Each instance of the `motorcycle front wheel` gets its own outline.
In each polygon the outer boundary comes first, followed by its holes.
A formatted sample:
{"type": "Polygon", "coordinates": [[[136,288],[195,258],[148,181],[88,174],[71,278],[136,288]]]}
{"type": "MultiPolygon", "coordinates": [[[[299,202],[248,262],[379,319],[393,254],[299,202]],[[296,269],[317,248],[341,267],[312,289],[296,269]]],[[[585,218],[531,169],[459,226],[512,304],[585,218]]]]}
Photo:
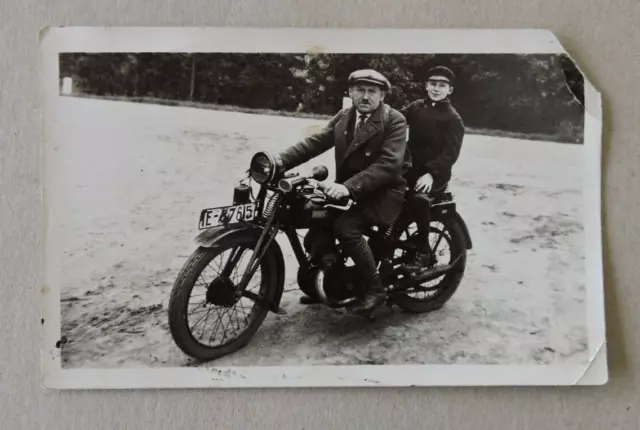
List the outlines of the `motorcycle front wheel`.
{"type": "Polygon", "coordinates": [[[174,284],[171,294],[169,306],[169,329],[175,343],[184,353],[199,361],[210,361],[233,353],[247,345],[266,317],[269,311],[269,303],[275,294],[275,288],[277,281],[277,264],[273,255],[267,251],[241,297],[234,298],[235,287],[239,282],[248,267],[256,240],[251,237],[239,237],[230,243],[226,243],[207,248],[198,248],[185,263],[174,284]]]}

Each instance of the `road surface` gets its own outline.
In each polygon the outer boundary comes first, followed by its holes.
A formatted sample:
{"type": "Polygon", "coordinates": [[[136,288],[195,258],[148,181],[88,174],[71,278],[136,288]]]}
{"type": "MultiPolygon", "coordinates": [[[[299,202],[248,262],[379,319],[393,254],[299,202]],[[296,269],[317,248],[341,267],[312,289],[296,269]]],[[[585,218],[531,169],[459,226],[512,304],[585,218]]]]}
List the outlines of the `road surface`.
{"type": "MultiPolygon", "coordinates": [[[[57,176],[50,188],[61,205],[53,223],[60,230],[62,329],[69,341],[62,350],[64,367],[126,367],[181,366],[190,363],[170,339],[167,323],[167,306],[170,290],[178,270],[193,250],[200,209],[230,203],[234,184],[243,177],[252,153],[264,149],[276,151],[323,127],[324,121],[87,99],[62,98],[56,116],[60,132],[51,166],[57,176]]],[[[270,314],[247,348],[208,365],[397,364],[523,364],[574,363],[587,361],[587,348],[582,209],[582,146],[468,135],[451,186],[475,245],[468,258],[467,273],[457,293],[442,310],[425,315],[410,315],[397,311],[373,325],[320,306],[305,307],[298,304],[299,292],[295,291],[296,262],[284,236],[278,238],[288,263],[283,305],[287,315],[270,314]]],[[[332,151],[298,170],[310,169],[312,164],[325,163],[333,173],[332,151]]]]}

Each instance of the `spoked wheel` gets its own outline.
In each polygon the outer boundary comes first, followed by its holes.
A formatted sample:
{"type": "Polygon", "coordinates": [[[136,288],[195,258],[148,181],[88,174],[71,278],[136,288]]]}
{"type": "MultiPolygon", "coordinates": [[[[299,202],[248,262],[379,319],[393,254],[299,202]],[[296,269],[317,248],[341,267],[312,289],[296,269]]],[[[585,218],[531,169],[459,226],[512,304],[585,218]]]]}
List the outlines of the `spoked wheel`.
{"type": "Polygon", "coordinates": [[[235,294],[237,285],[248,268],[255,243],[253,238],[240,238],[232,243],[209,248],[199,248],[186,262],[173,287],[169,307],[169,325],[172,336],[178,347],[186,354],[198,360],[209,361],[232,353],[245,346],[261,325],[269,310],[267,302],[273,297],[276,280],[276,265],[271,254],[267,253],[256,270],[246,289],[239,298],[235,294]]]}
{"type": "MultiPolygon", "coordinates": [[[[450,299],[457,289],[462,279],[466,263],[466,248],[463,241],[464,236],[458,224],[447,224],[438,221],[430,223],[429,240],[431,251],[430,268],[436,268],[440,266],[455,265],[453,270],[447,272],[432,280],[408,288],[394,298],[394,302],[401,308],[410,312],[422,313],[440,309],[446,301],[450,299]]],[[[401,239],[417,245],[419,237],[417,229],[414,223],[406,228],[401,239]]],[[[402,250],[396,250],[396,261],[404,263],[413,259],[416,253],[402,250]]]]}

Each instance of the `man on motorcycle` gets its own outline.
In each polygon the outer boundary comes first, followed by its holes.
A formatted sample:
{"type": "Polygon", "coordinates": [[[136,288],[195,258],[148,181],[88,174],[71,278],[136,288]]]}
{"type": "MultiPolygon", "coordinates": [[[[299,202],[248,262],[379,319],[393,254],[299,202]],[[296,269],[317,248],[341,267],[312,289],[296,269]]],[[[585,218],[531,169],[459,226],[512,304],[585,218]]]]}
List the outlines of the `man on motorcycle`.
{"type": "MultiPolygon", "coordinates": [[[[285,171],[301,164],[335,147],[336,180],[325,189],[329,197],[339,199],[348,197],[357,202],[355,206],[338,217],[333,225],[332,238],[336,237],[347,256],[351,257],[366,293],[353,306],[354,312],[369,312],[385,302],[385,291],[378,274],[372,252],[362,233],[369,227],[375,225],[383,228],[395,221],[402,208],[406,182],[403,176],[403,163],[406,151],[406,135],[407,125],[404,116],[384,103],[385,94],[390,90],[390,81],[377,71],[367,69],[353,72],[348,78],[349,94],[353,103],[352,107],[343,109],[334,116],[322,130],[285,150],[279,154],[279,161],[285,171]]],[[[302,303],[314,303],[313,298],[303,296],[302,303]]]]}
{"type": "Polygon", "coordinates": [[[459,157],[465,129],[461,117],[451,104],[449,97],[453,90],[455,75],[448,67],[438,66],[428,70],[426,86],[426,98],[415,101],[399,110],[406,118],[409,128],[405,169],[409,170],[407,177],[410,193],[407,199],[409,211],[413,219],[417,221],[420,244],[424,254],[418,254],[415,261],[404,266],[409,271],[418,270],[428,265],[431,259],[428,238],[430,219],[430,203],[427,197],[429,193],[443,191],[451,180],[452,167],[459,157]]]}

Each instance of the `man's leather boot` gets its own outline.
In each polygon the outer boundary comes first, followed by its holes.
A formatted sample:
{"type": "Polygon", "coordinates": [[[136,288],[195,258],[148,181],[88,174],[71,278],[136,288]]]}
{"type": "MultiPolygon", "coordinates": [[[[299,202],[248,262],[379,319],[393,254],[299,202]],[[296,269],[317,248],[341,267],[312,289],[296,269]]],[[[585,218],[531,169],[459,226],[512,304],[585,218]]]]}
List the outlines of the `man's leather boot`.
{"type": "Polygon", "coordinates": [[[386,302],[386,293],[384,287],[381,282],[378,275],[376,275],[373,282],[370,284],[368,289],[364,296],[352,309],[355,313],[369,313],[386,302]]]}

